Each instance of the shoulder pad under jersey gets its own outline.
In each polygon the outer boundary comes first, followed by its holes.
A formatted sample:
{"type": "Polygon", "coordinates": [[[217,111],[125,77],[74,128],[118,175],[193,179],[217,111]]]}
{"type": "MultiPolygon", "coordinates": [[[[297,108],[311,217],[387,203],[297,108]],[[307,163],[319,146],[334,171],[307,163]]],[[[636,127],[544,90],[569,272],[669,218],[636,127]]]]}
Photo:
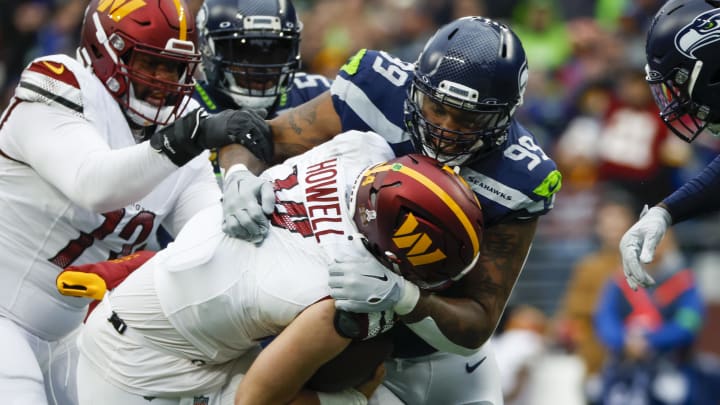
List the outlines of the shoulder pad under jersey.
{"type": "Polygon", "coordinates": [[[331,87],[334,107],[341,120],[343,130],[357,129],[365,131],[370,130],[382,135],[389,143],[393,144],[409,140],[405,134],[403,120],[404,114],[403,110],[408,88],[413,78],[413,65],[382,51],[363,49],[347,61],[336,77],[331,87]]]}
{"type": "Polygon", "coordinates": [[[461,169],[461,173],[478,197],[482,206],[486,226],[510,220],[525,220],[543,215],[550,211],[553,207],[555,196],[562,186],[562,175],[557,169],[555,162],[543,151],[532,134],[514,120],[509,130],[508,139],[503,147],[461,169]]]}
{"type": "Polygon", "coordinates": [[[36,59],[28,65],[22,73],[15,95],[19,100],[43,103],[55,107],[63,108],[71,111],[78,116],[84,116],[84,102],[81,88],[92,78],[90,72],[78,61],[65,55],[53,55],[36,59]]]}
{"type": "Polygon", "coordinates": [[[277,114],[287,109],[295,107],[308,101],[316,97],[326,91],[330,88],[330,80],[325,76],[318,74],[310,74],[303,72],[297,72],[294,77],[293,83],[288,92],[283,93],[279,98],[275,112],[277,114]]]}

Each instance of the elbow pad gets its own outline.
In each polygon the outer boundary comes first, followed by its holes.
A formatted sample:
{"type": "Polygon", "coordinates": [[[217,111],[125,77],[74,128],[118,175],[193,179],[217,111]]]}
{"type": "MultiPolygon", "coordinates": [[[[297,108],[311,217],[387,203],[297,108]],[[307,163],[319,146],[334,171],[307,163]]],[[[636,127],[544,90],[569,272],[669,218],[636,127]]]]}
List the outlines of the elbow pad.
{"type": "Polygon", "coordinates": [[[412,323],[406,323],[406,326],[425,341],[439,351],[457,354],[463,356],[469,356],[479,351],[482,346],[475,348],[469,348],[456,344],[446,337],[432,318],[428,316],[418,322],[412,323]]]}

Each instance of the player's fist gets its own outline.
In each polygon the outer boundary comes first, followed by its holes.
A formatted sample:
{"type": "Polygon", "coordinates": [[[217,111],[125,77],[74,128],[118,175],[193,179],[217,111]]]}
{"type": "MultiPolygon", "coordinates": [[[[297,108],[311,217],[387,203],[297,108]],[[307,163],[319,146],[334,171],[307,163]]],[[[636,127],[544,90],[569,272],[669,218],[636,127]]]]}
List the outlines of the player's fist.
{"type": "Polygon", "coordinates": [[[176,122],[158,131],[150,137],[150,144],[153,149],[163,153],[174,163],[178,166],[182,166],[206,149],[217,148],[231,144],[239,144],[244,146],[257,157],[267,163],[272,162],[274,151],[270,128],[264,120],[267,112],[263,110],[242,109],[238,110],[226,110],[214,115],[208,115],[203,109],[199,108],[174,121],[176,122]]]}

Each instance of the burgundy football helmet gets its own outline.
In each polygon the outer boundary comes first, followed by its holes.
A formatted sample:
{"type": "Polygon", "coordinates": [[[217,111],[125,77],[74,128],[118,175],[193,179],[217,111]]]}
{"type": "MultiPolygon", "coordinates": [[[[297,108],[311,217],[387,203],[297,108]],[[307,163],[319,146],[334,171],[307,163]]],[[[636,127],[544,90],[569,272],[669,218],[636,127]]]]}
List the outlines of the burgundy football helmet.
{"type": "Polygon", "coordinates": [[[374,256],[387,267],[424,289],[438,290],[448,287],[473,268],[479,257],[482,235],[483,217],[480,205],[475,195],[466,182],[449,167],[432,158],[417,154],[410,154],[366,169],[356,182],[351,205],[351,212],[357,228],[366,239],[365,244],[374,256]]]}
{"type": "Polygon", "coordinates": [[[173,121],[182,114],[194,89],[193,75],[200,58],[197,45],[197,31],[193,17],[184,0],[111,1],[107,0],[91,0],[86,10],[78,53],[85,64],[91,66],[94,73],[122,107],[130,121],[140,126],[165,125],[173,121]],[[132,68],[134,58],[143,58],[173,69],[177,69],[178,81],[165,80],[152,73],[132,68]],[[150,103],[136,96],[133,84],[147,86],[153,93],[155,98],[163,98],[165,103],[150,103]]]}

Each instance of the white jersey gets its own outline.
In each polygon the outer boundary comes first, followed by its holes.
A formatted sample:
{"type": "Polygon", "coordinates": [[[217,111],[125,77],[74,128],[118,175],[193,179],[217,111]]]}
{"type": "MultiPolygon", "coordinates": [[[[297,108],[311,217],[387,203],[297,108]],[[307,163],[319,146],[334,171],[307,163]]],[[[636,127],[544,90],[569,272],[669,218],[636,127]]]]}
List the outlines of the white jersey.
{"type": "Polygon", "coordinates": [[[327,265],[337,257],[353,252],[348,237],[356,232],[348,207],[348,199],[354,182],[366,167],[395,157],[387,143],[378,135],[354,131],[339,135],[332,140],[263,173],[263,177],[272,181],[275,189],[276,205],[268,237],[259,245],[226,236],[221,230],[222,210],[219,205],[205,210],[193,217],[172,243],[131,275],[111,293],[110,302],[102,304],[104,313],[91,316],[84,331],[81,346],[82,353],[116,385],[144,395],[163,396],[206,392],[218,388],[226,376],[230,362],[257,345],[263,338],[279,334],[304,308],[330,296],[327,281],[327,265]],[[110,311],[109,305],[126,323],[131,332],[120,335],[106,320],[110,311]],[[130,356],[113,358],[119,347],[130,356]]]}
{"type": "Polygon", "coordinates": [[[8,317],[35,335],[47,340],[57,340],[80,325],[85,315],[89,299],[61,296],[54,283],[58,274],[66,266],[100,261],[128,254],[143,247],[162,221],[171,229],[178,229],[195,213],[219,200],[220,193],[205,154],[178,169],[163,155],[152,150],[147,142],[137,144],[118,104],[95,76],[76,60],[60,54],[34,60],[24,71],[15,95],[0,122],[0,235],[0,280],[6,292],[0,295],[0,316],[8,317]]]}

